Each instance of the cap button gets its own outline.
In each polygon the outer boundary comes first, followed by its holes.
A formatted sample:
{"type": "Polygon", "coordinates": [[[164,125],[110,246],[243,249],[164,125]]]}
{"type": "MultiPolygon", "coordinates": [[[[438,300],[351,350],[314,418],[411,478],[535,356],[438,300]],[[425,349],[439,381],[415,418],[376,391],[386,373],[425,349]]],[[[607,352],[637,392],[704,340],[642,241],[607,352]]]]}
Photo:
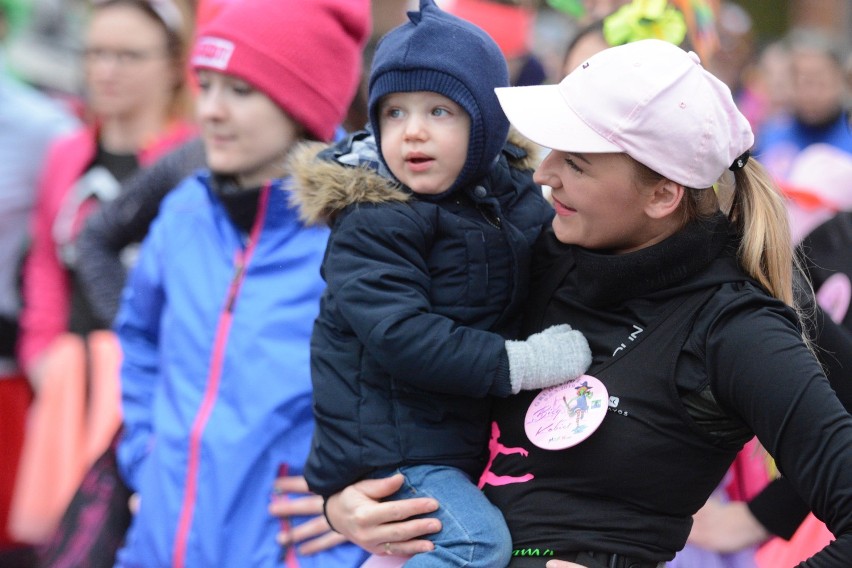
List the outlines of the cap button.
{"type": "Polygon", "coordinates": [[[486,196],[487,192],[486,188],[481,185],[477,185],[474,190],[474,193],[477,197],[482,198],[486,196]]]}

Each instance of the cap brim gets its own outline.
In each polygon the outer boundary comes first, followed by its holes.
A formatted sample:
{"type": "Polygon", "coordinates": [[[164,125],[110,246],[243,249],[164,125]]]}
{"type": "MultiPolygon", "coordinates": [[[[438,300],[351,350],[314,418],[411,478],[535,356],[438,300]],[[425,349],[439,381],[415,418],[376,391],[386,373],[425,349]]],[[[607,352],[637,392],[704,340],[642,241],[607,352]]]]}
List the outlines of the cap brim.
{"type": "Polygon", "coordinates": [[[495,91],[503,110],[511,124],[524,136],[540,146],[559,151],[597,153],[619,153],[625,151],[599,134],[579,117],[570,107],[560,92],[558,85],[538,85],[536,86],[510,87],[495,88],[495,91]]]}

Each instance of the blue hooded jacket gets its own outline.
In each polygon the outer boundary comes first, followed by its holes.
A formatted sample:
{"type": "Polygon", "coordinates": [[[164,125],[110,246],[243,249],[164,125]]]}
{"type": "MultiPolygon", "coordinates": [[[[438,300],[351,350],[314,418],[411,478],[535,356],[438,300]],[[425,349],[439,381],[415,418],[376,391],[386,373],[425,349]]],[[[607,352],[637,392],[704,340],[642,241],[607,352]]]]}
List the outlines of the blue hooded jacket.
{"type": "MultiPolygon", "coordinates": [[[[131,274],[116,323],[124,357],[121,374],[124,433],[117,452],[123,478],[142,497],[117,566],[164,567],[281,567],[281,551],[275,540],[281,522],[268,513],[275,478],[285,471],[299,476],[308,453],[313,427],[308,343],[324,285],[319,270],[328,235],[327,229],[305,227],[289,203],[289,180],[279,180],[261,190],[257,220],[247,239],[231,222],[222,203],[211,189],[209,173],[189,178],[168,195],[141,248],[140,257],[131,274]]],[[[364,552],[350,544],[310,557],[290,555],[286,567],[355,567],[364,560],[364,552]]]]}

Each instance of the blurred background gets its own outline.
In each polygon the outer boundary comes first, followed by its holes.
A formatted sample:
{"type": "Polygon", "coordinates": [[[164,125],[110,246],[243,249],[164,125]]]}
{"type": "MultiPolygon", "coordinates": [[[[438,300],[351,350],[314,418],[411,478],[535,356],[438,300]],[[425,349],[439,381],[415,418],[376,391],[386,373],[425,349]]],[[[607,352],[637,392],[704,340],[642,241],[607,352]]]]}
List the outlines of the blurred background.
{"type": "MultiPolygon", "coordinates": [[[[829,227],[824,250],[809,242],[810,253],[824,269],[824,276],[814,277],[814,286],[837,307],[828,312],[852,331],[852,283],[845,283],[846,296],[839,301],[834,289],[820,288],[840,272],[852,282],[852,265],[848,251],[852,244],[852,105],[852,0],[632,0],[613,0],[435,0],[442,7],[476,23],[490,33],[506,55],[513,85],[556,83],[570,70],[569,51],[584,60],[590,51],[651,36],[682,44],[683,38],[701,56],[703,65],[726,83],[760,139],[753,152],[775,177],[788,200],[792,223],[799,239],[828,219],[844,223],[829,227]],[[624,33],[616,40],[605,36],[603,18],[611,14],[612,28],[624,33]],[[685,16],[677,21],[663,13],[679,11],[685,16]],[[575,40],[586,37],[591,42],[581,49],[575,40]],[[842,245],[835,244],[837,235],[845,235],[842,245]],[[808,30],[804,37],[791,32],[808,30]]],[[[3,331],[3,317],[17,334],[17,311],[27,304],[19,296],[17,269],[26,252],[27,229],[39,182],[53,182],[54,166],[40,170],[54,132],[46,131],[58,123],[51,113],[30,111],[32,99],[67,102],[69,117],[85,122],[95,132],[91,109],[98,96],[94,81],[87,94],[82,43],[92,5],[103,0],[0,0],[0,81],[0,259],[5,245],[10,260],[0,263],[0,299],[13,297],[5,314],[0,300],[0,348],[5,338],[10,359],[15,337],[3,331]],[[27,131],[33,140],[44,138],[38,148],[25,145],[27,131]]],[[[17,462],[24,438],[28,407],[33,396],[27,379],[11,360],[4,376],[0,349],[0,509],[0,568],[35,568],[33,540],[5,534],[7,516],[17,474],[17,462]]],[[[343,126],[347,130],[361,129],[366,122],[366,78],[375,44],[387,31],[406,20],[406,10],[417,8],[418,0],[372,0],[373,35],[364,53],[366,75],[343,126]]],[[[187,23],[202,22],[227,3],[252,0],[141,0],[150,8],[169,3],[182,12],[187,23]]],[[[96,58],[122,80],[141,77],[132,60],[120,64],[114,46],[111,58],[96,58]]],[[[703,568],[735,565],[697,562],[692,555],[673,567],[703,568]]],[[[765,469],[756,468],[754,487],[765,485],[768,479],[765,469]]],[[[731,491],[724,497],[742,501],[752,497],[731,491]]],[[[816,538],[812,543],[818,550],[826,543],[816,538]]],[[[771,562],[759,568],[795,564],[771,562]]],[[[112,118],[126,118],[112,108],[112,118]]],[[[120,41],[137,36],[121,33],[120,41]]],[[[744,552],[754,556],[754,546],[744,552]]],[[[54,473],[68,478],[65,470],[54,473]]]]}
{"type": "MultiPolygon", "coordinates": [[[[81,61],[79,55],[81,31],[84,25],[87,2],[83,0],[0,0],[13,7],[18,16],[6,55],[8,68],[22,79],[43,89],[70,96],[81,95],[81,61]]],[[[741,15],[731,12],[726,19],[716,14],[721,33],[726,33],[724,26],[730,27],[733,34],[747,31],[754,50],[782,37],[791,29],[797,27],[819,28],[848,41],[852,34],[852,3],[848,0],[739,0],[735,2],[704,1],[691,3],[711,5],[721,12],[720,6],[733,4],[742,11],[741,15]]],[[[623,0],[502,0],[510,4],[528,4],[538,11],[532,42],[532,49],[545,65],[549,73],[558,73],[547,65],[560,57],[572,36],[584,22],[608,13],[627,2],[623,0]],[[553,6],[570,7],[569,11],[557,9],[553,6]]],[[[417,4],[416,0],[373,0],[376,38],[403,20],[405,10],[417,4]]],[[[441,6],[451,5],[455,0],[437,0],[441,6]]],[[[554,82],[558,77],[547,77],[554,82]]]]}

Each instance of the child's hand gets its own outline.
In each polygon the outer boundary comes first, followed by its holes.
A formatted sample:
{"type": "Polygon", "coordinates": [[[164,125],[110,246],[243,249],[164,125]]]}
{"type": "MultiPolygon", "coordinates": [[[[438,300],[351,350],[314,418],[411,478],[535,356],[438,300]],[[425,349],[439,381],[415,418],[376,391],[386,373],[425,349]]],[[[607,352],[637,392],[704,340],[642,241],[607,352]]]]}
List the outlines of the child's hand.
{"type": "Polygon", "coordinates": [[[586,568],[585,566],[571,562],[565,561],[555,560],[551,560],[546,563],[546,568],[586,568]]]}
{"type": "Polygon", "coordinates": [[[581,376],[591,364],[591,352],[586,338],[578,331],[565,324],[550,327],[541,332],[531,335],[526,341],[506,341],[506,349],[509,360],[510,378],[513,394],[523,390],[541,389],[563,383],[581,376]]]}

